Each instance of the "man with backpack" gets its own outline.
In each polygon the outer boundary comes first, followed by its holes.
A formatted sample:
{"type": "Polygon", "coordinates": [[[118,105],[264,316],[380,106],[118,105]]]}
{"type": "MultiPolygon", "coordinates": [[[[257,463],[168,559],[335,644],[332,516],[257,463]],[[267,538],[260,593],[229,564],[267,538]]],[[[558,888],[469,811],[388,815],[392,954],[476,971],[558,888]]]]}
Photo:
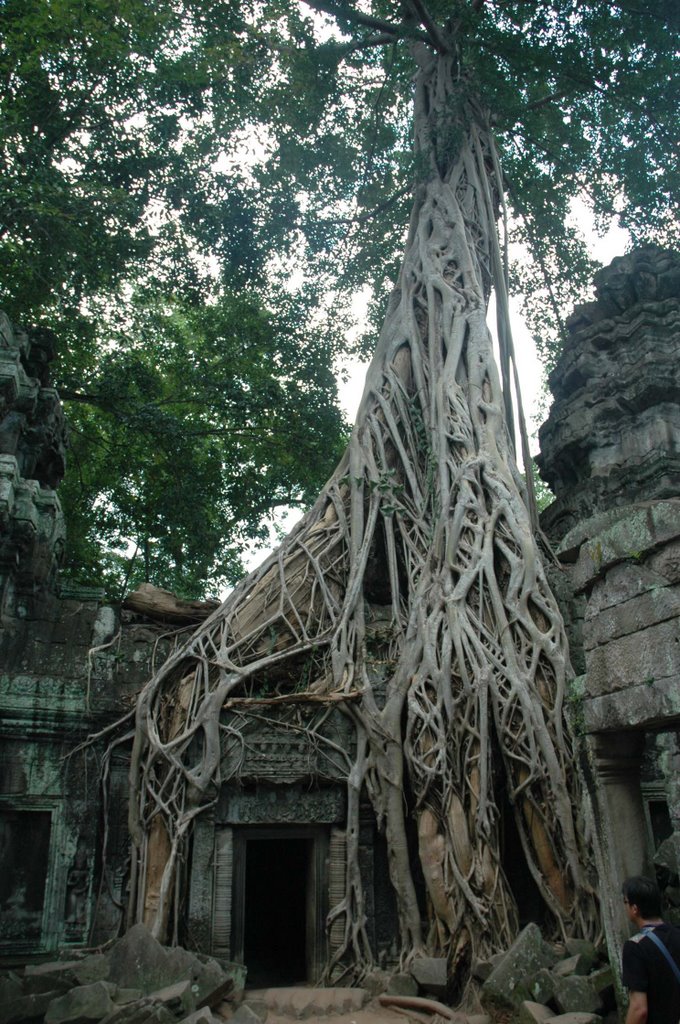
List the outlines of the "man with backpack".
{"type": "Polygon", "coordinates": [[[628,988],[630,1000],[625,1024],[680,1024],[680,930],[662,921],[660,892],[655,882],[645,877],[637,876],[626,879],[622,886],[623,900],[630,920],[640,931],[623,945],[622,974],[623,985],[628,988]]]}

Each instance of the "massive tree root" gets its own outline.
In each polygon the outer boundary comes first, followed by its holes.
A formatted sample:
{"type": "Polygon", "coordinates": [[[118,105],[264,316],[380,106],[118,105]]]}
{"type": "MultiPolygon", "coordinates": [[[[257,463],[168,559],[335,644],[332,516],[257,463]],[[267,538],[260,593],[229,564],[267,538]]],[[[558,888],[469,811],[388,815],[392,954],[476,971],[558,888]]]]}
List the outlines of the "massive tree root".
{"type": "MultiPolygon", "coordinates": [[[[151,925],[164,936],[185,842],[193,820],[215,800],[222,778],[224,742],[240,742],[242,721],[275,701],[342,706],[356,729],[356,751],[347,766],[348,804],[345,900],[333,910],[331,926],[342,935],[335,957],[359,970],[372,959],[365,928],[358,854],[359,799],[367,792],[387,840],[391,880],[396,894],[404,959],[425,951],[449,957],[452,973],[462,973],[471,956],[506,947],[517,929],[517,909],[503,869],[500,802],[511,804],[524,855],[557,933],[593,934],[598,916],[586,875],[587,853],[577,825],[581,802],[562,703],[569,658],[560,614],[546,582],[507,429],[507,372],[503,395],[486,320],[487,298],[495,285],[502,313],[505,293],[496,226],[501,193],[497,156],[482,114],[460,104],[452,117],[454,77],[447,57],[434,57],[421,45],[413,48],[420,67],[416,98],[416,143],[429,168],[418,184],[403,269],[388,308],[348,452],[310,512],[259,570],[245,580],[148,685],[139,700],[132,772],[131,829],[138,853],[135,914],[149,913],[147,866],[150,844],[166,850],[151,925]],[[367,645],[368,622],[374,605],[388,606],[387,689],[376,688],[367,645]],[[427,889],[427,923],[418,902],[408,830],[417,831],[417,853],[427,889]],[[455,135],[458,145],[450,157],[440,140],[455,135]]],[[[503,321],[501,363],[511,365],[503,321]]]]}

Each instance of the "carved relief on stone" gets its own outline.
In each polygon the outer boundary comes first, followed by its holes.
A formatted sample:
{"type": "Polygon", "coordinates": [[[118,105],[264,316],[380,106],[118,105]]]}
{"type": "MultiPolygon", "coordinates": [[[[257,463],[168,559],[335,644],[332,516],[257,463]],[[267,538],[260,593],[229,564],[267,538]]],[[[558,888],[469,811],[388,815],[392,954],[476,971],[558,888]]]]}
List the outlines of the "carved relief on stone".
{"type": "Polygon", "coordinates": [[[68,870],[66,886],[67,890],[65,912],[66,938],[71,941],[80,941],[84,940],[87,922],[89,879],[89,869],[86,845],[83,840],[79,839],[74,859],[68,870]]]}
{"type": "Polygon", "coordinates": [[[221,823],[234,825],[267,824],[332,824],[344,820],[346,795],[343,787],[336,786],[315,790],[305,790],[299,786],[285,786],[277,787],[264,785],[251,791],[244,791],[237,786],[226,785],[221,792],[216,817],[221,823]]]}
{"type": "Polygon", "coordinates": [[[232,720],[223,745],[223,778],[253,779],[291,783],[303,779],[344,780],[351,763],[353,736],[346,719],[336,710],[319,729],[306,728],[311,722],[308,714],[299,709],[293,712],[282,712],[270,708],[256,716],[246,717],[238,728],[232,720]]]}

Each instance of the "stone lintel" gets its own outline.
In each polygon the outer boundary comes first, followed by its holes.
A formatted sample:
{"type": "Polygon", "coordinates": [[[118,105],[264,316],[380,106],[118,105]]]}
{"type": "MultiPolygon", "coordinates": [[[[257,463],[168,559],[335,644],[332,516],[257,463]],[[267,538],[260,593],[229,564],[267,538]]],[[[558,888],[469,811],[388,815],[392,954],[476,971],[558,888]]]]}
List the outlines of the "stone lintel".
{"type": "Polygon", "coordinates": [[[653,684],[643,683],[618,692],[584,700],[583,707],[586,728],[589,733],[641,729],[651,730],[658,729],[680,728],[680,676],[676,675],[665,679],[655,679],[653,684]]]}
{"type": "Polygon", "coordinates": [[[244,792],[235,786],[223,786],[216,814],[216,820],[221,824],[239,825],[272,824],[301,825],[310,824],[331,824],[343,821],[345,814],[345,790],[339,785],[306,791],[300,786],[282,786],[262,787],[253,793],[244,792]]]}
{"type": "Polygon", "coordinates": [[[586,653],[586,671],[588,679],[588,691],[594,698],[642,684],[653,693],[657,681],[671,677],[680,678],[680,641],[677,618],[668,620],[600,645],[586,653]]]}

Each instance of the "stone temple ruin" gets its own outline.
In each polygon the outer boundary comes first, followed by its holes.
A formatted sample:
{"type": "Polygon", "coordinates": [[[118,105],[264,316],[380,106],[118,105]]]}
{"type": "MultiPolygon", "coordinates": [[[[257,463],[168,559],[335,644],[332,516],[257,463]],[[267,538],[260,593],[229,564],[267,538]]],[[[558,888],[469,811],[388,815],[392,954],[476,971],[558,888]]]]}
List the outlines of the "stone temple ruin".
{"type": "MultiPolygon", "coordinates": [[[[551,580],[569,628],[575,678],[571,714],[590,754],[587,784],[595,805],[602,860],[599,866],[609,952],[615,963],[625,927],[618,892],[623,876],[657,870],[675,917],[680,921],[680,745],[680,256],[650,246],[615,261],[595,278],[596,299],[574,312],[565,349],[549,380],[555,401],[541,432],[540,470],[556,496],[541,522],[561,561],[551,580]]],[[[25,334],[0,319],[0,733],[0,957],[7,964],[106,942],[123,934],[128,922],[129,877],[127,807],[129,743],[120,742],[109,763],[103,791],[97,763],[106,745],[108,727],[131,709],[141,685],[177,644],[177,623],[166,615],[107,606],[100,591],[62,585],[57,574],[65,529],[56,492],[64,467],[65,432],[61,407],[47,375],[55,344],[48,334],[25,334]],[[80,745],[94,733],[101,738],[87,750],[80,745]]],[[[265,985],[318,980],[338,937],[324,926],[328,912],[343,898],[345,750],[353,735],[340,712],[329,713],[322,728],[327,743],[312,745],[306,733],[292,729],[282,713],[250,721],[246,745],[225,749],[224,758],[242,758],[239,784],[224,784],[213,810],[196,821],[189,863],[188,903],[180,909],[179,936],[186,947],[246,964],[251,982],[265,985]]],[[[368,932],[379,963],[392,963],[396,920],[383,843],[367,805],[359,836],[362,875],[367,884],[368,932]]],[[[196,605],[182,613],[196,621],[210,610],[196,605]]]]}

